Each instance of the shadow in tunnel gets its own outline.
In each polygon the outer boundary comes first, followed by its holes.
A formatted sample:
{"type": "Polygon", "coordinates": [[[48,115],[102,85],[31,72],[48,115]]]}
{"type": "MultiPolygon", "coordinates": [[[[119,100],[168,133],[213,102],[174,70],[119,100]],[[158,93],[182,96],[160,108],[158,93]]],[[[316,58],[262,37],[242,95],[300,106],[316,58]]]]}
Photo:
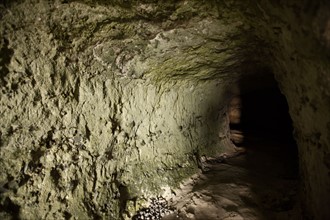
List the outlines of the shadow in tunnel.
{"type": "Polygon", "coordinates": [[[249,177],[245,180],[250,183],[250,188],[254,196],[253,200],[256,201],[256,205],[267,219],[299,219],[299,215],[297,209],[299,189],[299,172],[298,153],[297,146],[293,137],[293,127],[291,118],[289,114],[289,108],[285,97],[281,92],[272,74],[269,74],[265,77],[255,76],[242,82],[239,89],[240,93],[235,96],[230,104],[230,127],[233,142],[238,146],[246,149],[246,155],[228,160],[227,164],[243,168],[249,173],[249,177]]]}
{"type": "Polygon", "coordinates": [[[293,144],[294,140],[292,135],[293,131],[292,121],[289,114],[288,105],[285,98],[281,93],[277,87],[273,87],[271,88],[265,88],[241,94],[241,128],[243,133],[247,136],[257,136],[262,137],[268,139],[272,139],[279,142],[289,142],[293,144]]]}
{"type": "Polygon", "coordinates": [[[274,154],[273,150],[279,151],[280,155],[284,155],[293,163],[289,166],[295,169],[298,176],[298,152],[296,143],[293,136],[293,130],[294,130],[289,112],[288,104],[285,97],[281,92],[273,75],[274,74],[267,74],[261,77],[262,76],[258,75],[241,81],[239,89],[240,93],[233,97],[229,107],[230,113],[230,126],[233,142],[238,146],[243,146],[251,151],[256,150],[261,150],[265,152],[268,150],[270,155],[274,154]]]}
{"type": "Polygon", "coordinates": [[[226,158],[217,163],[209,163],[209,170],[202,173],[189,190],[191,194],[185,195],[184,200],[178,203],[178,217],[173,219],[275,219],[281,220],[301,219],[299,205],[299,186],[300,182],[298,168],[298,158],[297,147],[292,135],[293,129],[286,100],[281,93],[273,76],[269,74],[267,77],[257,75],[243,80],[239,87],[233,95],[228,110],[232,139],[238,147],[245,148],[244,154],[226,158]]]}

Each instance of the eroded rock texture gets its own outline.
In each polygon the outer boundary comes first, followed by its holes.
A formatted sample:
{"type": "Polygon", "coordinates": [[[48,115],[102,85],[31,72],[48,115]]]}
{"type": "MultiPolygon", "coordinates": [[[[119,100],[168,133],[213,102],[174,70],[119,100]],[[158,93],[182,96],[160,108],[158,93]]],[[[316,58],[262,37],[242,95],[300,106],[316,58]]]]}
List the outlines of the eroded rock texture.
{"type": "Polygon", "coordinates": [[[214,155],[231,149],[229,138],[227,107],[233,85],[239,78],[267,68],[273,71],[288,101],[299,147],[301,168],[303,174],[306,215],[319,219],[325,219],[330,216],[324,205],[330,203],[329,149],[330,143],[330,121],[328,115],[330,110],[329,71],[329,9],[325,3],[312,1],[289,3],[278,3],[271,1],[118,1],[73,1],[20,0],[16,1],[4,1],[1,5],[1,37],[0,52],[1,112],[0,167],[1,217],[7,219],[18,217],[25,219],[68,219],[72,217],[83,219],[100,217],[107,219],[129,218],[140,206],[146,198],[163,193],[163,188],[175,187],[182,179],[197,171],[197,160],[200,155],[214,155]]]}

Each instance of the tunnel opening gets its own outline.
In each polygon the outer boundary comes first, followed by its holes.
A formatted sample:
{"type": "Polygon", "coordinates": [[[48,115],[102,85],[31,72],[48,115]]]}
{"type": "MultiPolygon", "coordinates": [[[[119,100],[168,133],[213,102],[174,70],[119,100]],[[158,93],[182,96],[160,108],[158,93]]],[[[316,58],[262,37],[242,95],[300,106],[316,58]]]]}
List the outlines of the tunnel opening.
{"type": "Polygon", "coordinates": [[[263,202],[260,204],[266,217],[273,217],[276,219],[297,219],[301,212],[299,210],[299,199],[300,185],[298,152],[297,145],[293,136],[293,127],[286,98],[281,92],[273,74],[269,73],[263,74],[262,73],[242,78],[238,85],[230,102],[229,107],[229,115],[231,139],[238,149],[244,149],[245,155],[240,159],[234,159],[227,162],[231,165],[235,165],[242,166],[250,172],[254,177],[251,177],[252,188],[256,199],[263,202]],[[255,179],[255,173],[261,174],[255,179]],[[266,183],[264,186],[262,182],[266,183]]]}
{"type": "Polygon", "coordinates": [[[163,219],[227,219],[228,215],[232,219],[279,219],[283,220],[296,219],[302,219],[301,205],[301,179],[299,175],[299,169],[297,145],[293,136],[293,126],[286,97],[282,94],[274,75],[269,69],[263,68],[256,72],[243,74],[240,79],[230,85],[229,90],[224,93],[228,104],[227,108],[220,108],[221,120],[214,123],[221,123],[218,136],[220,141],[229,136],[231,141],[222,143],[221,147],[226,149],[217,154],[201,155],[202,163],[198,164],[203,172],[198,176],[183,184],[183,188],[175,192],[179,195],[184,194],[184,198],[179,198],[172,203],[178,213],[163,219]]]}
{"type": "Polygon", "coordinates": [[[241,128],[243,132],[248,136],[263,136],[264,138],[273,139],[277,141],[295,143],[292,134],[293,130],[292,121],[288,112],[288,105],[285,98],[277,87],[271,87],[269,88],[264,88],[253,91],[247,92],[241,95],[241,107],[242,111],[241,120],[241,128]]]}
{"type": "MultiPolygon", "coordinates": [[[[283,220],[302,219],[300,189],[301,182],[299,174],[299,170],[297,146],[293,136],[293,127],[286,98],[281,92],[272,72],[266,69],[255,73],[243,75],[239,80],[231,85],[228,98],[227,117],[222,118],[220,122],[228,124],[226,128],[230,130],[230,138],[232,142],[228,148],[234,148],[234,153],[229,150],[216,155],[206,156],[202,169],[202,173],[196,179],[192,179],[193,184],[186,183],[178,194],[183,193],[185,197],[174,202],[174,206],[178,209],[178,215],[163,219],[228,219],[274,219],[283,220]],[[191,195],[185,195],[188,190],[191,195]]],[[[218,136],[223,139],[223,132],[218,136]]]]}
{"type": "Polygon", "coordinates": [[[286,144],[291,146],[288,150],[292,151],[297,157],[297,147],[293,135],[293,126],[289,111],[288,103],[285,97],[281,92],[275,79],[273,74],[270,72],[262,73],[246,76],[241,78],[238,84],[235,88],[229,105],[229,120],[232,137],[234,143],[239,146],[243,144],[248,144],[254,141],[269,141],[286,144]]]}

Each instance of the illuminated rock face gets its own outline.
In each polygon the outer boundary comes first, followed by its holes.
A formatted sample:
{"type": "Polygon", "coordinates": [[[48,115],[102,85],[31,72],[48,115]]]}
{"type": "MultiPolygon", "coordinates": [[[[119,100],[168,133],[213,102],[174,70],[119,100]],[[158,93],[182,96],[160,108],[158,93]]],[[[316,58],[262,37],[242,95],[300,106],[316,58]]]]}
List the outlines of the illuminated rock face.
{"type": "Polygon", "coordinates": [[[234,85],[241,77],[246,78],[266,68],[272,70],[288,102],[295,129],[295,137],[298,144],[306,214],[317,219],[327,219],[330,215],[324,204],[330,204],[329,187],[330,142],[329,39],[329,6],[313,1],[293,4],[268,2],[212,1],[205,3],[198,1],[168,1],[161,3],[149,1],[138,3],[95,1],[22,1],[5,1],[0,8],[1,23],[0,76],[1,87],[0,168],[1,217],[7,219],[18,217],[25,219],[78,217],[82,219],[99,217],[116,219],[133,213],[142,206],[145,198],[163,194],[165,188],[176,187],[181,180],[197,171],[197,160],[200,155],[212,155],[231,150],[227,105],[232,98],[234,85]]]}

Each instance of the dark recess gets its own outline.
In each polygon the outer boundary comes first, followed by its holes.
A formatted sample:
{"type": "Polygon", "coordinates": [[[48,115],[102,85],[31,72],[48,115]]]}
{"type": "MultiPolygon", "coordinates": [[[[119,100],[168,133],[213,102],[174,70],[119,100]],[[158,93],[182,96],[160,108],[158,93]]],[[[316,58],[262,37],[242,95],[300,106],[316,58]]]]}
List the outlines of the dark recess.
{"type": "Polygon", "coordinates": [[[230,124],[231,130],[237,130],[243,133],[243,142],[235,144],[238,146],[243,146],[249,148],[247,149],[254,148],[272,146],[276,146],[282,153],[289,157],[292,162],[291,167],[292,165],[297,172],[299,166],[298,163],[298,148],[293,135],[293,123],[289,111],[289,107],[285,96],[281,92],[275,79],[273,74],[270,72],[262,73],[262,72],[241,79],[239,91],[240,91],[239,96],[241,100],[240,109],[241,111],[240,124],[230,124]]]}
{"type": "Polygon", "coordinates": [[[6,212],[11,214],[14,220],[19,219],[20,206],[16,205],[11,199],[7,197],[0,205],[0,210],[6,211],[6,212]]]}
{"type": "Polygon", "coordinates": [[[278,141],[293,142],[293,135],[292,137],[293,130],[292,121],[289,114],[288,104],[285,98],[281,93],[277,87],[273,87],[271,88],[265,88],[258,90],[252,91],[242,94],[241,98],[242,102],[242,106],[241,125],[242,131],[247,135],[261,136],[265,138],[270,138],[278,141]]]}
{"type": "Polygon", "coordinates": [[[0,49],[0,83],[4,85],[5,83],[5,77],[8,75],[9,71],[7,67],[7,63],[8,65],[14,52],[13,50],[8,47],[9,45],[9,43],[7,39],[3,39],[3,41],[2,46],[0,43],[1,48],[0,49]]]}
{"type": "Polygon", "coordinates": [[[265,67],[254,73],[243,76],[238,83],[238,95],[233,97],[239,97],[241,101],[240,108],[241,115],[239,124],[230,124],[231,129],[242,131],[245,137],[249,137],[251,136],[265,139],[271,139],[277,142],[285,142],[295,144],[293,136],[293,127],[288,105],[286,98],[282,93],[271,69],[265,67]]]}

